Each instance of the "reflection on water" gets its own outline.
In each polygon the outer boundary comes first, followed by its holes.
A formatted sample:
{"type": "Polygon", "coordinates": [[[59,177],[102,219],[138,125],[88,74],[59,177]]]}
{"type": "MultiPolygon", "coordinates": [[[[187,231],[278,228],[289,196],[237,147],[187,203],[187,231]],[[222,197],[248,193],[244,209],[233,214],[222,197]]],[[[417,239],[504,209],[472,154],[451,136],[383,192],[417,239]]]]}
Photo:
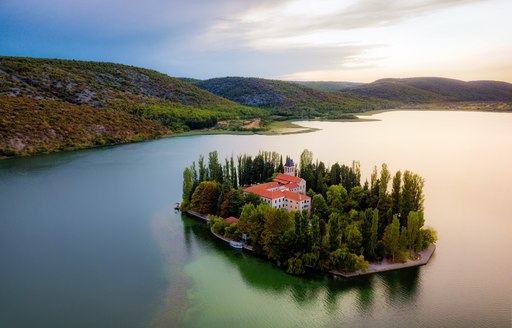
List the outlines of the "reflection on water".
{"type": "MultiPolygon", "coordinates": [[[[384,286],[385,292],[383,301],[389,304],[414,300],[417,290],[420,268],[412,268],[375,275],[363,276],[350,279],[332,279],[320,275],[301,277],[289,275],[275,265],[266,260],[230,247],[225,243],[214,238],[211,234],[207,225],[185,215],[182,215],[183,224],[187,248],[191,248],[193,243],[196,251],[200,249],[206,249],[210,252],[214,252],[218,261],[222,260],[224,265],[237,269],[238,273],[244,284],[267,295],[272,295],[276,297],[286,297],[300,308],[307,308],[323,299],[324,312],[334,314],[339,313],[340,304],[344,304],[344,298],[350,298],[356,301],[349,308],[365,316],[372,314],[375,298],[375,291],[380,285],[384,286]]],[[[217,273],[212,273],[211,283],[215,283],[217,273]]],[[[192,322],[187,323],[191,326],[195,326],[192,322]]]]}
{"type": "Polygon", "coordinates": [[[420,267],[415,267],[396,271],[392,271],[380,274],[379,275],[382,279],[384,283],[386,290],[388,298],[392,301],[404,301],[402,302],[414,301],[416,295],[419,282],[419,275],[420,267]]]}
{"type": "Polygon", "coordinates": [[[310,134],[278,136],[199,136],[167,139],[91,150],[0,161],[0,327],[223,327],[494,327],[511,327],[512,263],[506,260],[512,247],[510,211],[512,189],[512,114],[433,112],[390,112],[374,115],[382,121],[357,123],[308,122],[304,125],[323,129],[310,134]],[[205,224],[182,217],[171,208],[181,198],[182,170],[201,155],[218,149],[219,158],[262,150],[275,151],[298,159],[304,148],[312,150],[315,156],[326,163],[360,161],[363,180],[369,176],[374,165],[386,162],[391,171],[410,169],[425,177],[425,211],[427,223],[437,229],[440,238],[436,252],[427,266],[347,280],[332,280],[321,276],[294,277],[264,260],[238,252],[212,238],[205,224]]]}

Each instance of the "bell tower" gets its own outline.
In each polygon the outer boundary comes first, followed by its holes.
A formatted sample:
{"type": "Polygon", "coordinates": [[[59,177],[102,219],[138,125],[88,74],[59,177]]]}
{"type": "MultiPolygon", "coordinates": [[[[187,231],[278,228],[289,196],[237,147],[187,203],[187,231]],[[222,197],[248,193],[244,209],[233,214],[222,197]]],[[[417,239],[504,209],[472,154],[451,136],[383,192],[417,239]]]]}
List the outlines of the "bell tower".
{"type": "Polygon", "coordinates": [[[284,174],[292,176],[295,176],[295,166],[293,160],[289,157],[287,155],[286,160],[284,167],[284,174]]]}

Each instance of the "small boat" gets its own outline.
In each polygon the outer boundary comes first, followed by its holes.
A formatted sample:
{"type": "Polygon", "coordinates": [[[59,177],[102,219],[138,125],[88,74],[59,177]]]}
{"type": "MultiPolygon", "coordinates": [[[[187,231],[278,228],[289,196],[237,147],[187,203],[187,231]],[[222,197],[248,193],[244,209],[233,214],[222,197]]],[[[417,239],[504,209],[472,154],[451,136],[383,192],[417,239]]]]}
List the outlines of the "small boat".
{"type": "Polygon", "coordinates": [[[180,203],[176,203],[174,210],[175,209],[176,210],[180,210],[180,203]]]}
{"type": "Polygon", "coordinates": [[[241,242],[234,241],[230,241],[229,244],[232,247],[238,249],[242,249],[243,247],[243,243],[241,242]]]}

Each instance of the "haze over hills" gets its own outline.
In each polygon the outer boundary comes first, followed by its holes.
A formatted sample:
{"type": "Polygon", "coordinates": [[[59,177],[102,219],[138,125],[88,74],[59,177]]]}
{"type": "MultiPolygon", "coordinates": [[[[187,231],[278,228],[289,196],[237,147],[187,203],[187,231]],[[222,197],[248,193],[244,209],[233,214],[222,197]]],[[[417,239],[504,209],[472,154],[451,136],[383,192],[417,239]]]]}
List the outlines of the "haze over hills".
{"type": "Polygon", "coordinates": [[[371,83],[348,88],[340,89],[344,92],[390,100],[408,103],[456,102],[479,101],[508,102],[512,102],[512,84],[504,82],[494,81],[474,81],[468,82],[452,79],[433,77],[420,77],[414,78],[392,79],[394,78],[381,79],[371,83]]]}
{"type": "Polygon", "coordinates": [[[195,85],[215,94],[247,106],[253,106],[268,109],[274,114],[297,117],[328,117],[333,118],[341,116],[345,113],[361,112],[381,108],[389,108],[398,105],[390,101],[378,99],[346,93],[325,91],[290,82],[257,78],[235,77],[225,77],[206,80],[195,83],[195,85]]]}
{"type": "Polygon", "coordinates": [[[289,81],[299,84],[313,88],[314,88],[326,91],[339,91],[346,88],[355,87],[364,84],[364,83],[351,82],[343,81],[289,81]]]}

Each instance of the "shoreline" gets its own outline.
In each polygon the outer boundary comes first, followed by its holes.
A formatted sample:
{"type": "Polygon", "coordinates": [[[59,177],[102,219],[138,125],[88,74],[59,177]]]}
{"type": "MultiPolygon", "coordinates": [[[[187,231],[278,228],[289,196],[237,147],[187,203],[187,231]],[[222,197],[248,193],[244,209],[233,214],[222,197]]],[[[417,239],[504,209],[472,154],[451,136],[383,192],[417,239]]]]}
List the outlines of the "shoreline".
{"type": "Polygon", "coordinates": [[[319,131],[322,129],[298,125],[294,122],[306,121],[333,122],[369,122],[380,121],[379,119],[369,118],[374,115],[387,112],[402,111],[435,111],[458,112],[506,113],[512,113],[512,109],[498,110],[491,108],[470,108],[470,106],[454,107],[452,103],[445,106],[424,104],[425,105],[412,105],[408,107],[384,109],[373,110],[365,112],[355,113],[349,113],[358,117],[353,119],[295,119],[283,121],[275,121],[270,123],[269,130],[254,131],[250,130],[246,131],[234,131],[218,129],[208,129],[194,130],[185,132],[164,134],[155,138],[146,139],[101,145],[78,146],[67,149],[54,150],[37,153],[23,154],[11,156],[0,155],[0,161],[12,159],[67,152],[105,148],[113,146],[147,142],[169,138],[195,136],[210,135],[258,135],[269,136],[286,135],[308,133],[319,131]]]}
{"type": "MultiPolygon", "coordinates": [[[[368,264],[368,269],[364,272],[360,270],[357,270],[353,272],[343,272],[336,270],[332,270],[327,272],[331,277],[336,278],[340,277],[345,278],[350,278],[372,274],[397,270],[421,266],[426,265],[430,260],[436,248],[435,244],[431,244],[428,248],[418,253],[420,257],[418,260],[409,260],[404,263],[388,263],[386,259],[379,263],[372,262],[368,264]]],[[[193,211],[187,210],[185,213],[189,216],[200,219],[208,223],[209,220],[206,216],[193,211]]],[[[232,241],[236,241],[229,238],[224,237],[216,233],[210,228],[210,232],[218,239],[228,244],[232,241]]],[[[243,249],[254,253],[253,247],[245,244],[243,244],[243,249]]]]}
{"type": "Polygon", "coordinates": [[[354,277],[367,275],[376,273],[385,272],[421,266],[426,265],[429,261],[433,254],[436,248],[435,244],[431,244],[428,248],[418,253],[420,255],[420,259],[416,260],[409,260],[404,263],[388,263],[387,260],[384,260],[380,263],[369,263],[368,268],[365,272],[358,270],[348,273],[335,270],[328,271],[335,277],[351,278],[354,277]]]}

